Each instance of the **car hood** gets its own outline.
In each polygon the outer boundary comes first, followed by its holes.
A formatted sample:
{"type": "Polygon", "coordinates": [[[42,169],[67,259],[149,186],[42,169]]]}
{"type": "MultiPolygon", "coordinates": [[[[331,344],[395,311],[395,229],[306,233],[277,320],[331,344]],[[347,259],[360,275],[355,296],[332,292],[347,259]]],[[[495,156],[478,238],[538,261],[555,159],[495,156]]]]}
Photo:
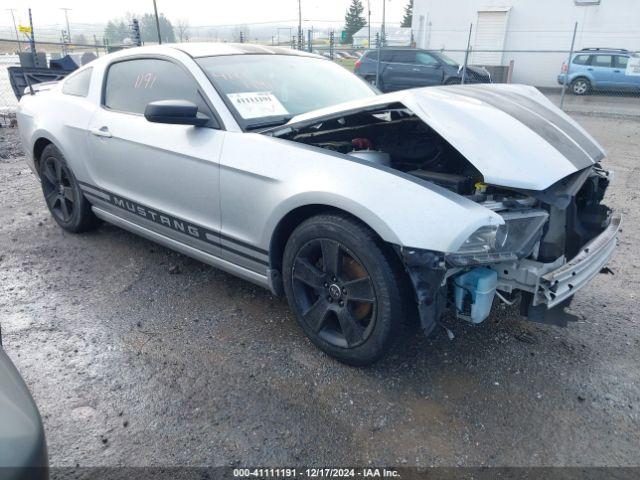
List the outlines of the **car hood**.
{"type": "Polygon", "coordinates": [[[430,87],[400,91],[345,103],[299,115],[287,123],[286,127],[312,123],[342,115],[371,110],[400,103],[409,109],[447,141],[481,172],[486,183],[501,186],[541,191],[569,175],[593,165],[604,157],[605,152],[595,139],[567,115],[555,106],[535,88],[523,85],[483,84],[440,87],[430,87]]]}

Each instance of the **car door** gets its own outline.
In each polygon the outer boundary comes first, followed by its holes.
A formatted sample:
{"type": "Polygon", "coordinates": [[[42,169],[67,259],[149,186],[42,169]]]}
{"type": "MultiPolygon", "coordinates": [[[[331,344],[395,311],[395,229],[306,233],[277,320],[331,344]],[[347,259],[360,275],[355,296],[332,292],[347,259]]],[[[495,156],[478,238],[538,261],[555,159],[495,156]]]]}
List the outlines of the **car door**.
{"type": "Polygon", "coordinates": [[[89,164],[97,188],[104,196],[104,202],[99,205],[118,215],[168,237],[215,255],[219,255],[220,208],[219,203],[219,163],[225,132],[219,128],[212,109],[201,93],[198,84],[183,65],[169,58],[157,57],[118,60],[107,67],[103,83],[102,104],[91,120],[88,134],[91,153],[89,164]],[[208,126],[200,127],[149,122],[143,117],[147,103],[158,100],[190,100],[198,106],[198,110],[212,119],[208,126]]]}
{"type": "Polygon", "coordinates": [[[587,68],[595,82],[595,87],[599,88],[610,87],[614,85],[614,75],[612,65],[612,55],[600,54],[596,55],[592,55],[590,64],[587,68]]]}
{"type": "Polygon", "coordinates": [[[427,52],[418,51],[416,54],[416,66],[419,72],[420,85],[416,86],[427,86],[440,85],[443,83],[444,73],[444,68],[438,59],[437,59],[432,55],[427,52]]]}
{"type": "Polygon", "coordinates": [[[415,50],[393,50],[385,53],[391,53],[385,71],[385,85],[389,86],[388,90],[400,90],[415,87],[417,73],[414,69],[415,65],[415,50]]]}

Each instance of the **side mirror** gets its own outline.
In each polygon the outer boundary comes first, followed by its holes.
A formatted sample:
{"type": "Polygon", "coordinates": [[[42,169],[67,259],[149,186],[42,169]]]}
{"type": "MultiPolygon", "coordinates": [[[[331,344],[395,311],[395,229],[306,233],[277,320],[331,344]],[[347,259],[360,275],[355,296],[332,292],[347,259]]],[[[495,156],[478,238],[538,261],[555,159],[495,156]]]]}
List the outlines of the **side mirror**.
{"type": "Polygon", "coordinates": [[[210,119],[205,115],[198,112],[198,108],[194,103],[184,100],[164,100],[160,101],[155,101],[147,104],[144,115],[147,120],[151,122],[158,123],[187,125],[200,126],[204,126],[210,119]]]}

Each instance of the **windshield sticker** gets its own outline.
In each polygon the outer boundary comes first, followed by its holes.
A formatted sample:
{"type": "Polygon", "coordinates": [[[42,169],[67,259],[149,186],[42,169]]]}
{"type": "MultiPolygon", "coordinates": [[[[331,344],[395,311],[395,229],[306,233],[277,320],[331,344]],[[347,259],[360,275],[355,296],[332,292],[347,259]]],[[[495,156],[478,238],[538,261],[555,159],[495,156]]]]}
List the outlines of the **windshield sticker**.
{"type": "Polygon", "coordinates": [[[276,97],[270,92],[245,92],[228,94],[227,96],[240,115],[245,119],[250,119],[281,115],[286,115],[289,113],[276,97]]]}

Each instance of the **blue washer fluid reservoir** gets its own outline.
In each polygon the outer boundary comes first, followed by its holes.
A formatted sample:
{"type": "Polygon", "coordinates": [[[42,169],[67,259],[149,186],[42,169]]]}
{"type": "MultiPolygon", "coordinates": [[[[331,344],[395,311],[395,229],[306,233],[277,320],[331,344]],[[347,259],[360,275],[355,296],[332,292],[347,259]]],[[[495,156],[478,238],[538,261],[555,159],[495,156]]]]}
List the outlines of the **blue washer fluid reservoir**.
{"type": "Polygon", "coordinates": [[[489,315],[492,305],[497,283],[497,272],[488,268],[478,267],[463,274],[453,277],[454,287],[454,294],[457,317],[471,322],[477,324],[485,320],[489,315]]]}

